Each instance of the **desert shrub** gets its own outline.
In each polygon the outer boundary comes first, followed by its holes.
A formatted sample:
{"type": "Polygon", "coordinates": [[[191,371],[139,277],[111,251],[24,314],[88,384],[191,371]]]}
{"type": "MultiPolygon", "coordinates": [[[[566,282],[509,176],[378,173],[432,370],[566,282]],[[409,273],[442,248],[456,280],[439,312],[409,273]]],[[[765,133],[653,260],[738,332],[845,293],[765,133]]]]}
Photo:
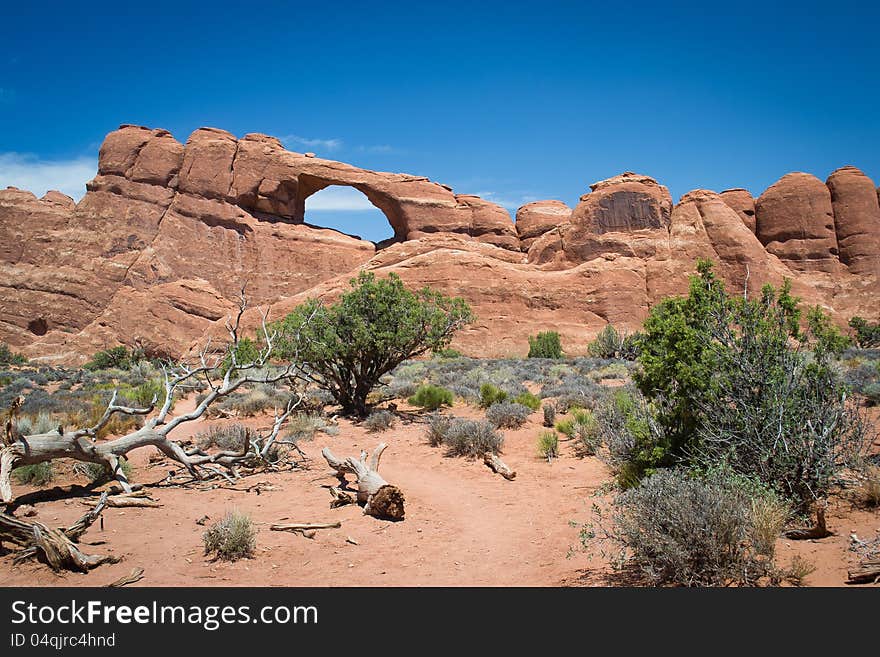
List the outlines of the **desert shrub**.
{"type": "MultiPolygon", "coordinates": [[[[113,477],[112,471],[103,464],[99,463],[78,463],[73,470],[86,476],[91,483],[98,484],[110,481],[113,477]]],[[[119,458],[119,466],[127,481],[131,481],[132,475],[132,467],[128,460],[124,458],[119,458]]]]}
{"type": "Polygon", "coordinates": [[[105,370],[113,368],[120,369],[128,369],[132,363],[132,353],[124,346],[117,346],[109,349],[100,351],[95,353],[90,361],[85,364],[84,368],[90,370],[105,370]]]}
{"type": "MultiPolygon", "coordinates": [[[[87,402],[67,413],[59,423],[66,427],[90,427],[96,425],[105,413],[110,397],[110,393],[105,392],[101,394],[92,394],[87,402]]],[[[143,426],[143,417],[127,415],[117,413],[112,416],[105,426],[97,432],[97,438],[104,438],[108,436],[124,435],[143,426]]]]}
{"type": "Polygon", "coordinates": [[[587,349],[590,356],[598,358],[606,358],[610,359],[617,358],[623,344],[623,337],[615,328],[612,324],[607,324],[597,335],[595,339],[588,344],[587,349]]]}
{"type": "Polygon", "coordinates": [[[453,402],[453,393],[444,388],[430,384],[424,384],[418,388],[415,394],[408,400],[410,404],[416,406],[429,410],[436,410],[444,406],[451,406],[453,402]]]}
{"type": "Polygon", "coordinates": [[[328,435],[337,435],[334,431],[338,432],[338,427],[328,423],[322,416],[308,413],[299,413],[294,415],[290,416],[287,423],[285,439],[295,442],[312,440],[317,432],[322,432],[328,435]]]}
{"type": "Polygon", "coordinates": [[[542,408],[543,412],[543,425],[546,427],[553,427],[555,423],[556,413],[556,409],[554,405],[550,404],[544,404],[542,408]]]}
{"type": "Polygon", "coordinates": [[[283,408],[287,403],[290,396],[289,392],[266,385],[258,385],[251,389],[235,393],[212,405],[208,410],[208,415],[218,415],[220,411],[232,412],[242,417],[250,417],[275,408],[283,408]]]}
{"type": "Polygon", "coordinates": [[[235,511],[230,511],[219,521],[215,523],[204,533],[203,538],[205,549],[205,555],[214,554],[216,559],[231,561],[251,557],[256,549],[256,531],[250,518],[245,514],[235,511]]]}
{"type": "Polygon", "coordinates": [[[750,518],[751,528],[749,536],[752,546],[757,553],[772,557],[775,552],[775,544],[791,516],[791,507],[783,500],[768,491],[751,497],[751,514],[750,518]]]}
{"type": "Polygon", "coordinates": [[[166,390],[163,382],[158,379],[149,379],[135,386],[126,385],[106,384],[103,386],[98,386],[98,389],[117,389],[120,401],[120,403],[127,402],[131,405],[138,408],[147,408],[155,398],[156,405],[160,407],[165,401],[166,390]]]}
{"type": "Polygon", "coordinates": [[[194,437],[197,446],[204,451],[213,448],[226,451],[242,452],[255,436],[252,430],[244,425],[237,423],[211,427],[206,431],[198,434],[194,437]]]}
{"type": "Polygon", "coordinates": [[[854,358],[845,364],[845,369],[843,377],[846,384],[854,391],[860,394],[865,395],[866,390],[869,386],[880,383],[880,361],[864,361],[859,358],[854,358]]]}
{"type": "Polygon", "coordinates": [[[412,381],[396,379],[386,386],[385,391],[385,395],[386,399],[405,399],[414,395],[418,389],[419,385],[412,381]]]}
{"type": "Polygon", "coordinates": [[[498,428],[506,428],[515,429],[521,427],[527,420],[532,411],[531,409],[519,403],[503,401],[492,405],[486,410],[486,419],[494,426],[498,428]]]}
{"type": "Polygon", "coordinates": [[[484,409],[496,404],[507,400],[508,393],[491,383],[483,383],[480,388],[480,404],[484,409]]]}
{"type": "Polygon", "coordinates": [[[564,357],[561,344],[559,333],[555,331],[548,331],[544,332],[540,332],[535,336],[528,336],[529,346],[528,358],[537,358],[560,359],[564,357]]]}
{"type": "Polygon", "coordinates": [[[563,413],[574,407],[587,408],[593,408],[606,393],[606,389],[597,385],[584,376],[565,379],[557,383],[543,385],[540,396],[544,399],[549,398],[556,398],[556,408],[558,412],[563,413]]]}
{"type": "Polygon", "coordinates": [[[541,457],[550,460],[559,456],[559,444],[558,435],[552,431],[546,431],[539,434],[538,445],[538,452],[541,457]]]}
{"type": "Polygon", "coordinates": [[[442,348],[440,349],[436,349],[433,351],[433,355],[438,358],[443,359],[457,359],[463,357],[462,353],[454,349],[450,348],[442,348]]]}
{"type": "Polygon", "coordinates": [[[26,357],[19,353],[16,353],[11,350],[8,344],[4,342],[0,342],[0,365],[23,365],[28,362],[26,357]]]}
{"type": "Polygon", "coordinates": [[[863,474],[864,478],[859,487],[859,497],[861,502],[868,507],[875,507],[880,506],[880,467],[871,465],[866,468],[863,474]]]}
{"type": "Polygon", "coordinates": [[[579,446],[579,452],[583,455],[595,455],[598,451],[601,444],[601,438],[598,426],[593,414],[589,413],[583,421],[578,421],[575,426],[575,431],[579,446]]]}
{"type": "Polygon", "coordinates": [[[556,422],[555,427],[556,431],[564,435],[569,439],[574,437],[576,429],[575,428],[575,420],[572,418],[565,418],[556,422]]]}
{"type": "Polygon", "coordinates": [[[451,456],[479,457],[488,452],[493,453],[500,453],[503,443],[503,437],[489,422],[480,420],[471,420],[435,415],[430,419],[427,433],[428,441],[433,446],[443,445],[447,448],[446,455],[451,456]]]}
{"type": "Polygon", "coordinates": [[[780,572],[780,576],[795,586],[802,586],[804,579],[815,571],[816,567],[811,563],[799,555],[794,555],[789,567],[780,572]]]}
{"type": "Polygon", "coordinates": [[[629,371],[626,365],[620,362],[618,362],[592,371],[589,375],[591,379],[598,382],[609,379],[626,379],[629,375],[629,371]]]}
{"type": "MultiPolygon", "coordinates": [[[[680,469],[664,469],[644,478],[638,486],[619,494],[615,500],[610,529],[606,527],[607,536],[621,548],[619,565],[628,564],[638,569],[654,584],[678,584],[688,586],[755,585],[764,577],[773,573],[772,550],[768,537],[771,531],[768,526],[756,527],[752,498],[740,485],[720,478],[697,478],[680,469]]],[[[772,533],[782,528],[775,524],[772,533]]]]}
{"type": "Polygon", "coordinates": [[[660,433],[648,403],[639,392],[624,388],[616,390],[605,398],[594,414],[598,441],[606,445],[607,451],[605,458],[612,469],[620,486],[626,488],[637,484],[642,477],[654,471],[653,465],[656,455],[653,451],[660,433]]]}
{"type": "Polygon", "coordinates": [[[808,311],[808,331],[801,331],[798,300],[791,295],[788,281],[778,291],[768,285],[752,298],[729,296],[708,261],[700,261],[687,297],[666,299],[653,309],[645,323],[636,382],[651,404],[650,410],[658,431],[650,431],[636,454],[641,462],[636,469],[643,473],[682,461],[705,466],[725,462],[738,474],[753,474],[803,509],[818,496],[824,495],[837,471],[864,447],[866,426],[863,416],[847,402],[847,389],[829,360],[843,348],[839,333],[817,307],[808,311]]]}
{"type": "Polygon", "coordinates": [[[593,415],[589,410],[575,407],[571,409],[571,416],[576,424],[590,424],[594,422],[593,415]]]}
{"type": "Polygon", "coordinates": [[[434,413],[428,418],[426,435],[428,443],[433,447],[441,446],[457,418],[451,416],[434,413]]]}
{"type": "Polygon", "coordinates": [[[395,420],[394,414],[387,410],[379,410],[371,413],[364,422],[365,429],[369,432],[383,432],[393,427],[395,420]]]}
{"type": "Polygon", "coordinates": [[[471,321],[473,316],[467,303],[462,298],[451,298],[426,288],[414,293],[405,288],[400,277],[393,273],[386,279],[376,280],[374,273],[363,271],[351,281],[352,289],[342,295],[336,303],[327,306],[316,299],[308,300],[274,327],[279,331],[277,358],[296,357],[303,365],[302,369],[315,385],[330,392],[346,414],[367,415],[367,396],[379,383],[381,378],[406,360],[435,349],[443,349],[448,345],[455,332],[471,321]]]}
{"type": "Polygon", "coordinates": [[[862,389],[862,393],[868,405],[873,406],[880,405],[880,382],[876,383],[872,383],[867,385],[862,389]]]}
{"type": "Polygon", "coordinates": [[[16,425],[19,432],[25,435],[48,433],[57,429],[59,422],[57,422],[53,415],[46,412],[41,412],[36,417],[28,416],[22,416],[18,418],[16,425]]]}
{"type": "Polygon", "coordinates": [[[261,345],[252,339],[247,337],[241,337],[235,345],[234,349],[227,353],[220,365],[220,369],[221,375],[225,375],[232,366],[234,356],[236,364],[255,363],[260,359],[261,353],[261,345]]]}
{"type": "Polygon", "coordinates": [[[13,469],[11,475],[19,484],[24,485],[29,484],[38,487],[42,487],[54,480],[55,474],[53,463],[50,461],[44,461],[39,463],[21,466],[13,469]]]}
{"type": "Polygon", "coordinates": [[[537,396],[529,392],[525,392],[518,395],[513,398],[513,402],[527,407],[532,411],[536,411],[541,405],[541,399],[537,396]]]}
{"type": "Polygon", "coordinates": [[[855,315],[849,322],[849,326],[854,330],[854,339],[857,345],[862,348],[880,347],[880,323],[868,323],[865,319],[855,315]]]}

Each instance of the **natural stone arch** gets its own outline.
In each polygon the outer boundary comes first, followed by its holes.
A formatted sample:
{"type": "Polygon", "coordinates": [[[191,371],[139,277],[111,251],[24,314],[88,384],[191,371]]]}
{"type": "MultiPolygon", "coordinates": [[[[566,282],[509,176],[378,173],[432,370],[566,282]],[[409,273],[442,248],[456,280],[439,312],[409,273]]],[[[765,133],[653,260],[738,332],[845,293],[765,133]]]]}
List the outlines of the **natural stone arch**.
{"type": "Polygon", "coordinates": [[[306,220],[305,212],[306,200],[318,192],[332,186],[353,188],[363,194],[371,204],[375,207],[385,216],[394,232],[393,242],[403,241],[408,238],[408,225],[399,203],[392,195],[378,190],[366,183],[351,183],[332,178],[302,173],[297,176],[297,192],[294,202],[294,221],[303,224],[306,220]]]}

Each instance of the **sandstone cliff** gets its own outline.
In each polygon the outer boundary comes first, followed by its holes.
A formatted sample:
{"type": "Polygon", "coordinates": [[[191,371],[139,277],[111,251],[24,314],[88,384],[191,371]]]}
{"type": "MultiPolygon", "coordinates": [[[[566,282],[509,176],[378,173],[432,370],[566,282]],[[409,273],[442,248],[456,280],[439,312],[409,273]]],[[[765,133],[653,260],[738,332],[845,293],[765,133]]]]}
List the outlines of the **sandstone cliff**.
{"type": "Polygon", "coordinates": [[[825,183],[804,173],[787,174],[755,200],[745,189],[689,192],[675,205],[667,189],[652,178],[629,172],[595,183],[573,210],[560,201],[537,201],[518,209],[515,224],[505,209],[479,197],[457,193],[424,177],[372,171],[285,150],[277,139],[254,133],[239,139],[220,129],[202,128],[181,144],[166,131],[126,125],[107,136],[100,152],[98,173],[79,204],[54,191],[39,199],[29,192],[10,188],[0,192],[0,339],[31,356],[50,362],[79,363],[96,350],[120,343],[137,344],[156,354],[179,356],[223,323],[244,283],[252,305],[270,306],[276,318],[310,295],[337,295],[359,268],[398,273],[412,286],[428,285],[469,299],[479,320],[456,340],[457,346],[472,355],[522,355],[527,349],[526,335],[549,329],[559,330],[569,353],[583,353],[587,341],[608,322],[634,331],[653,304],[666,295],[684,293],[697,257],[712,257],[728,284],[738,289],[791,278],[796,292],[807,302],[824,305],[840,323],[857,313],[876,321],[880,312],[880,195],[871,180],[852,166],[836,170],[825,183]],[[387,218],[394,231],[393,243],[379,251],[373,243],[303,223],[306,198],[329,185],[346,185],[361,191],[387,218]]]}

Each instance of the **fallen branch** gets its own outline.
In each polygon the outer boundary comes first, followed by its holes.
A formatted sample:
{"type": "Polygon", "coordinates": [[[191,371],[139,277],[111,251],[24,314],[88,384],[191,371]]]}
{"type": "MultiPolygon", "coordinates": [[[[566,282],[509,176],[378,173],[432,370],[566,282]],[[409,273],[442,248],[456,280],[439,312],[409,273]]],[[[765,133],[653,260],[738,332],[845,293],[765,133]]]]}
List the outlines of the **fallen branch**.
{"type": "Polygon", "coordinates": [[[820,506],[816,511],[817,517],[817,521],[815,526],[811,528],[798,528],[785,531],[783,535],[787,538],[793,540],[798,540],[821,539],[833,535],[833,532],[827,529],[824,508],[820,506]]]}
{"type": "Polygon", "coordinates": [[[342,522],[338,521],[333,523],[298,523],[274,524],[270,526],[270,530],[275,531],[301,531],[323,529],[340,528],[342,522]]]}
{"type": "Polygon", "coordinates": [[[880,560],[870,560],[861,562],[855,570],[848,571],[848,575],[847,584],[875,583],[880,580],[880,560]]]}
{"type": "Polygon", "coordinates": [[[110,588],[122,587],[139,581],[143,579],[144,569],[139,567],[134,569],[127,575],[122,577],[107,585],[110,588]]]}
{"type": "Polygon", "coordinates": [[[516,472],[512,470],[495,454],[487,452],[484,456],[484,463],[496,473],[508,480],[512,480],[516,477],[516,472]]]}
{"type": "Polygon", "coordinates": [[[106,502],[106,507],[119,508],[159,508],[164,505],[144,495],[124,495],[109,497],[106,502]]]}
{"type": "Polygon", "coordinates": [[[328,447],[322,448],[322,454],[330,466],[336,470],[337,477],[344,483],[346,474],[354,474],[358,483],[357,502],[364,504],[364,513],[378,518],[400,520],[404,518],[404,495],[398,487],[390,484],[378,474],[379,464],[383,453],[388,445],[381,442],[374,451],[368,463],[366,450],[361,452],[360,458],[349,457],[343,461],[338,459],[328,447]]]}
{"type": "Polygon", "coordinates": [[[13,559],[16,564],[34,556],[41,557],[55,572],[64,569],[86,572],[104,563],[116,563],[121,559],[114,556],[89,555],[81,552],[76,542],[100,515],[106,505],[108,494],[104,493],[95,507],[66,529],[52,529],[37,521],[25,521],[0,511],[0,542],[7,541],[23,548],[13,559]]]}
{"type": "Polygon", "coordinates": [[[298,533],[306,538],[313,539],[319,529],[341,528],[341,522],[338,521],[334,523],[299,523],[277,524],[269,526],[271,531],[290,531],[294,533],[298,533]]]}

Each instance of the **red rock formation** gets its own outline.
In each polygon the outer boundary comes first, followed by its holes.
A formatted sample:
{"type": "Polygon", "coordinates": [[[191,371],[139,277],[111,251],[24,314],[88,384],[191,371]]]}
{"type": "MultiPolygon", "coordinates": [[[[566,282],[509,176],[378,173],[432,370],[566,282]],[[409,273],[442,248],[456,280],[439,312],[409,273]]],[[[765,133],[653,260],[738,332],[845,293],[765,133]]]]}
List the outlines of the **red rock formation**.
{"type": "Polygon", "coordinates": [[[628,172],[593,184],[591,193],[583,195],[572,213],[570,222],[534,241],[529,249],[529,262],[537,264],[553,263],[560,267],[587,261],[611,253],[630,257],[651,258],[660,246],[661,250],[667,238],[672,202],[668,189],[649,177],[628,172]]]}
{"type": "Polygon", "coordinates": [[[826,185],[814,176],[804,173],[791,173],[784,176],[761,195],[756,202],[756,235],[769,252],[777,256],[789,266],[797,270],[834,272],[839,268],[837,239],[831,197],[826,185]]]}
{"type": "Polygon", "coordinates": [[[837,237],[840,250],[840,260],[855,273],[865,273],[880,274],[880,206],[877,193],[870,178],[855,167],[848,166],[835,170],[827,180],[834,212],[837,237]]]}
{"type": "Polygon", "coordinates": [[[755,205],[755,201],[750,192],[742,188],[736,188],[723,191],[720,195],[723,201],[730,207],[735,210],[752,233],[756,232],[755,205]]]}
{"type": "Polygon", "coordinates": [[[522,250],[527,251],[533,242],[540,236],[556,227],[570,222],[572,212],[571,208],[561,201],[555,200],[548,200],[544,201],[537,201],[525,204],[518,209],[516,215],[516,227],[522,250]]]}
{"type": "MultiPolygon", "coordinates": [[[[877,320],[880,215],[877,190],[863,174],[849,167],[833,173],[826,186],[807,174],[791,174],[765,192],[755,205],[746,190],[689,192],[674,209],[668,190],[651,178],[629,172],[595,184],[572,211],[560,201],[540,201],[520,207],[515,226],[504,208],[478,197],[458,193],[422,177],[369,171],[305,154],[289,152],[273,137],[252,133],[239,140],[221,129],[199,129],[182,146],[168,132],[127,125],[109,135],[101,148],[98,172],[79,204],[54,191],[41,198],[13,188],[0,192],[0,338],[31,356],[54,362],[79,363],[96,351],[121,342],[173,357],[186,352],[207,334],[219,332],[244,282],[252,305],[269,306],[277,318],[308,296],[336,296],[359,268],[398,273],[410,286],[428,285],[470,300],[478,319],[455,343],[472,355],[524,355],[527,335],[551,328],[561,332],[567,351],[576,355],[607,322],[635,331],[651,306],[667,295],[685,293],[696,258],[711,257],[731,289],[753,289],[791,277],[797,294],[834,312],[841,323],[856,313],[877,320]],[[331,184],[357,188],[385,214],[394,229],[396,242],[378,252],[372,243],[304,224],[305,198],[331,184]]],[[[246,318],[253,329],[260,315],[252,310],[246,318]]]]}

